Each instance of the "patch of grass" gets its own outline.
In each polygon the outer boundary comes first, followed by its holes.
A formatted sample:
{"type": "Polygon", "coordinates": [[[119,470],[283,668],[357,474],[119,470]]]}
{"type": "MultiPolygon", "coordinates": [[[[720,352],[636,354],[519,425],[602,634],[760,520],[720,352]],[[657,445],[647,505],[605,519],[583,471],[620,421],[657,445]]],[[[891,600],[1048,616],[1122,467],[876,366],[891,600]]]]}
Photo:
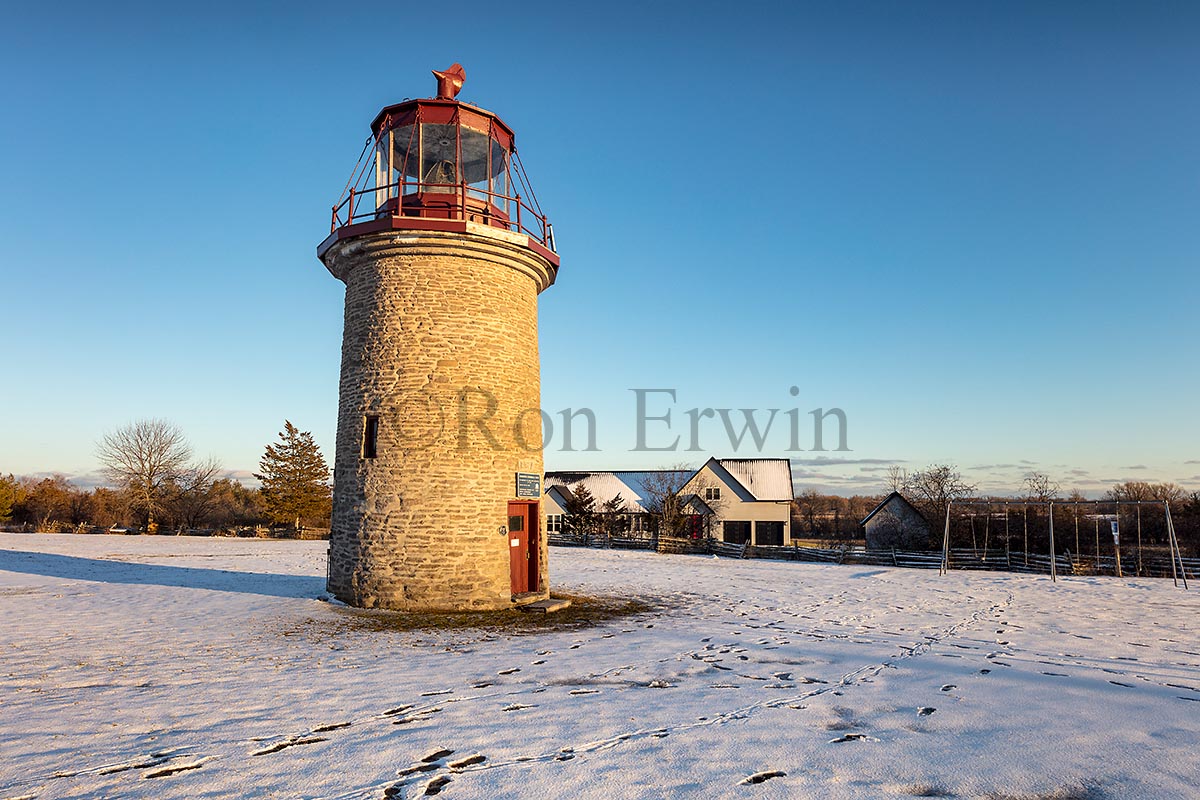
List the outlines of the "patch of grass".
{"type": "MultiPolygon", "coordinates": [[[[457,631],[476,630],[519,635],[596,626],[613,620],[661,611],[662,605],[646,598],[613,597],[555,593],[552,598],[572,600],[570,608],[550,613],[527,612],[514,609],[472,612],[411,612],[363,610],[336,605],[330,607],[337,615],[336,621],[346,631],[384,632],[391,631],[457,631]]],[[[320,625],[319,620],[310,620],[313,624],[320,625]]]]}

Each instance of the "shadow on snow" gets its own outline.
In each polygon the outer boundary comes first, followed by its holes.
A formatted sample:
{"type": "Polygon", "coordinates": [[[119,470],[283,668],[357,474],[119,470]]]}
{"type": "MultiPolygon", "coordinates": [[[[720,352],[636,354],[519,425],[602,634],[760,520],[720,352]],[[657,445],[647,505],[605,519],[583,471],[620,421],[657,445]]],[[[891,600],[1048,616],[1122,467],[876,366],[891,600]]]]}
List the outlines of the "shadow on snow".
{"type": "Polygon", "coordinates": [[[185,567],[12,550],[0,549],[0,571],[5,571],[57,578],[92,581],[117,584],[182,587],[290,598],[314,598],[325,591],[324,576],[297,575],[245,572],[198,567],[185,567]]]}

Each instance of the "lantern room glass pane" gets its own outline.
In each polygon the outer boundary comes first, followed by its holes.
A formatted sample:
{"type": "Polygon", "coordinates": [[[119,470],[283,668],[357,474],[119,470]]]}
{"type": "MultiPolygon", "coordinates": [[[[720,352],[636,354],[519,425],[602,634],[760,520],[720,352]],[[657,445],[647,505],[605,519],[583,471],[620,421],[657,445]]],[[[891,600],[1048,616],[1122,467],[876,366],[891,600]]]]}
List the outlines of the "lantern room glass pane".
{"type": "Polygon", "coordinates": [[[476,190],[472,194],[480,200],[486,200],[489,183],[489,160],[491,139],[488,134],[471,128],[463,127],[460,132],[461,138],[463,172],[470,189],[476,190]]]}
{"type": "Polygon", "coordinates": [[[419,176],[419,169],[417,128],[413,125],[396,126],[391,132],[393,160],[391,166],[391,182],[396,183],[405,182],[403,193],[408,195],[418,190],[414,183],[419,176]]]}
{"type": "MultiPolygon", "coordinates": [[[[492,187],[491,191],[498,195],[505,196],[509,195],[509,188],[508,153],[498,141],[491,140],[492,157],[492,187]]],[[[499,206],[501,202],[500,198],[493,198],[493,202],[499,206]]]]}
{"type": "Polygon", "coordinates": [[[438,124],[426,123],[421,125],[421,147],[420,178],[423,191],[452,192],[460,181],[457,158],[457,126],[452,124],[438,124]]]}

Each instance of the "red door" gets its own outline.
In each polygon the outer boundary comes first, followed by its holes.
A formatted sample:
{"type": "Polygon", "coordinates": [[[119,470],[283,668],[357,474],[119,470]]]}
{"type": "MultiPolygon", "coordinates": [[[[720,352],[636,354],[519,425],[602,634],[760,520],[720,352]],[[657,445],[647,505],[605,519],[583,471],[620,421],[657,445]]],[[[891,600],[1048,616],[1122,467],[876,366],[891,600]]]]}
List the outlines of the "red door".
{"type": "Polygon", "coordinates": [[[511,591],[514,595],[536,591],[538,587],[538,560],[539,526],[538,507],[536,502],[508,502],[508,533],[510,556],[511,591]]]}

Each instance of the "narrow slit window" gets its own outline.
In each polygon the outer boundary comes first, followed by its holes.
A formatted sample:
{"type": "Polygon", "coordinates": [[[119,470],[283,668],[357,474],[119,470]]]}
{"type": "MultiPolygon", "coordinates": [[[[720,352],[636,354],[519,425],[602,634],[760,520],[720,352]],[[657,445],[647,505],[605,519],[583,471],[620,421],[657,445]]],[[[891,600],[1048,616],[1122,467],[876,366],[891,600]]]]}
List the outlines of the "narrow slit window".
{"type": "Polygon", "coordinates": [[[379,416],[365,416],[362,449],[362,457],[371,459],[376,458],[377,454],[378,431],[379,427],[379,416]]]}

